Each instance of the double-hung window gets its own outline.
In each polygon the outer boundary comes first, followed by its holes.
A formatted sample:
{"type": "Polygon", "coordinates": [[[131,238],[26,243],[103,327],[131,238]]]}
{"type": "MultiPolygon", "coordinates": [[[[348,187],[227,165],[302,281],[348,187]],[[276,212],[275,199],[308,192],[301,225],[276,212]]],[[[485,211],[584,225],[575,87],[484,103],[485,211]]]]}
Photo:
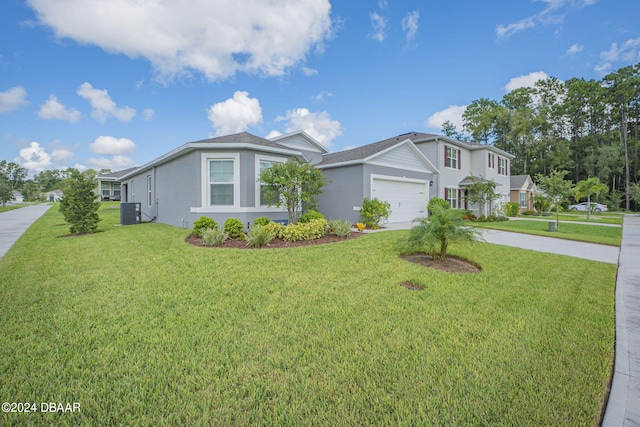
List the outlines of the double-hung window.
{"type": "Polygon", "coordinates": [[[456,209],[459,207],[458,204],[458,194],[459,190],[456,188],[445,188],[445,198],[449,203],[451,208],[456,209]]]}
{"type": "Polygon", "coordinates": [[[501,175],[507,175],[507,159],[504,158],[499,156],[498,159],[498,174],[501,175]]]}
{"type": "Polygon", "coordinates": [[[450,146],[445,146],[445,167],[456,169],[461,169],[460,156],[461,153],[460,150],[450,146]]]}
{"type": "Polygon", "coordinates": [[[527,201],[526,192],[520,192],[519,195],[519,206],[522,208],[527,208],[527,201]]]}
{"type": "Polygon", "coordinates": [[[209,159],[208,162],[209,175],[208,179],[209,191],[209,206],[234,205],[235,178],[234,173],[234,159],[209,159]]]}
{"type": "MultiPolygon", "coordinates": [[[[267,197],[267,193],[266,189],[267,185],[261,182],[260,183],[260,201],[259,199],[260,206],[266,206],[273,202],[267,197]]],[[[259,170],[260,176],[263,171],[269,168],[273,165],[273,162],[265,160],[259,160],[259,170]]]]}
{"type": "Polygon", "coordinates": [[[150,207],[152,206],[152,180],[151,175],[148,175],[147,178],[147,206],[150,207]]]}

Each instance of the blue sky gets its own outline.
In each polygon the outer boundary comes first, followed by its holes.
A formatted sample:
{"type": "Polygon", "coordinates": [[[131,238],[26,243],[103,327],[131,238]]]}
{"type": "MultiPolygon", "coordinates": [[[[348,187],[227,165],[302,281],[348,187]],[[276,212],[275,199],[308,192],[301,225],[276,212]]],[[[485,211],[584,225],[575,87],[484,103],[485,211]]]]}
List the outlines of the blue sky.
{"type": "Polygon", "coordinates": [[[170,1],[104,0],[3,0],[0,5],[0,159],[18,162],[33,174],[40,170],[73,167],[117,170],[143,164],[187,142],[243,131],[264,136],[304,129],[332,151],[355,147],[409,131],[439,133],[445,119],[461,126],[460,116],[470,102],[481,97],[500,100],[505,93],[545,77],[599,79],[608,72],[640,62],[640,0],[514,0],[474,1],[374,0],[368,1],[288,0],[257,1],[193,0],[170,1]]]}

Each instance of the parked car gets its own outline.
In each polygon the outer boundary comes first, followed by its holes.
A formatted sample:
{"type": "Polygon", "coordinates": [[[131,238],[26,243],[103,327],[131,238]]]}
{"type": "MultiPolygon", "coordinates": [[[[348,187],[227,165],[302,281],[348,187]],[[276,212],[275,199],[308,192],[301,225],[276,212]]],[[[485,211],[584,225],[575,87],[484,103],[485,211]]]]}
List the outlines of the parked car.
{"type": "MultiPolygon", "coordinates": [[[[582,202],[582,203],[571,205],[569,206],[569,210],[574,211],[587,211],[589,204],[588,202],[582,202]]],[[[591,211],[595,213],[598,213],[603,212],[608,210],[607,206],[601,204],[595,203],[591,202],[592,207],[591,211]]]]}

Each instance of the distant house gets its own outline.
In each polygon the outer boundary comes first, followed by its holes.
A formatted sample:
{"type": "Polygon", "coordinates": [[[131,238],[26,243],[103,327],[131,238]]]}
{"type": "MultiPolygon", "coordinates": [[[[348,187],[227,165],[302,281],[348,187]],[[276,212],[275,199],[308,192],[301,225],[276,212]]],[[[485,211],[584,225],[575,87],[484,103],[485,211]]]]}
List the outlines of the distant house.
{"type": "Polygon", "coordinates": [[[12,191],[13,198],[12,203],[22,203],[24,202],[24,198],[22,193],[18,191],[14,190],[15,191],[12,191]]]}
{"type": "Polygon", "coordinates": [[[96,191],[100,196],[103,201],[121,201],[121,185],[120,178],[130,172],[138,168],[132,168],[96,176],[94,180],[98,182],[96,191]]]}
{"type": "Polygon", "coordinates": [[[538,192],[538,190],[530,175],[517,175],[510,178],[510,201],[519,204],[519,212],[534,210],[532,196],[538,192]]]}
{"type": "Polygon", "coordinates": [[[62,191],[58,189],[49,192],[43,193],[44,198],[46,201],[53,202],[58,202],[62,199],[63,195],[62,191]]]}

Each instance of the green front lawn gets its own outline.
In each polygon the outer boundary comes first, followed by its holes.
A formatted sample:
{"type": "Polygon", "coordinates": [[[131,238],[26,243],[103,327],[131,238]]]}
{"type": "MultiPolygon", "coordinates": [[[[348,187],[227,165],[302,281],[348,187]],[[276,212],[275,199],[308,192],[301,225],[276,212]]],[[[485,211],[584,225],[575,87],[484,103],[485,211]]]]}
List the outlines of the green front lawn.
{"type": "Polygon", "coordinates": [[[548,232],[548,222],[555,222],[555,217],[549,217],[548,221],[518,220],[513,220],[498,222],[476,222],[470,223],[474,226],[484,228],[489,228],[558,238],[619,246],[621,241],[622,231],[621,227],[595,226],[583,224],[563,223],[561,222],[556,232],[548,232]]]}
{"type": "Polygon", "coordinates": [[[100,233],[83,237],[57,238],[68,231],[55,207],[49,210],[0,261],[0,397],[3,402],[80,402],[80,414],[0,413],[0,424],[63,425],[294,425],[595,425],[608,382],[614,346],[614,265],[485,244],[466,249],[451,247],[451,252],[480,264],[484,270],[476,274],[447,274],[399,259],[395,242],[407,232],[382,232],[339,243],[288,249],[241,250],[194,247],[183,242],[189,231],[160,224],[115,227],[120,211],[104,207],[100,233]],[[399,285],[403,280],[421,283],[425,290],[411,291],[399,285]]]}

